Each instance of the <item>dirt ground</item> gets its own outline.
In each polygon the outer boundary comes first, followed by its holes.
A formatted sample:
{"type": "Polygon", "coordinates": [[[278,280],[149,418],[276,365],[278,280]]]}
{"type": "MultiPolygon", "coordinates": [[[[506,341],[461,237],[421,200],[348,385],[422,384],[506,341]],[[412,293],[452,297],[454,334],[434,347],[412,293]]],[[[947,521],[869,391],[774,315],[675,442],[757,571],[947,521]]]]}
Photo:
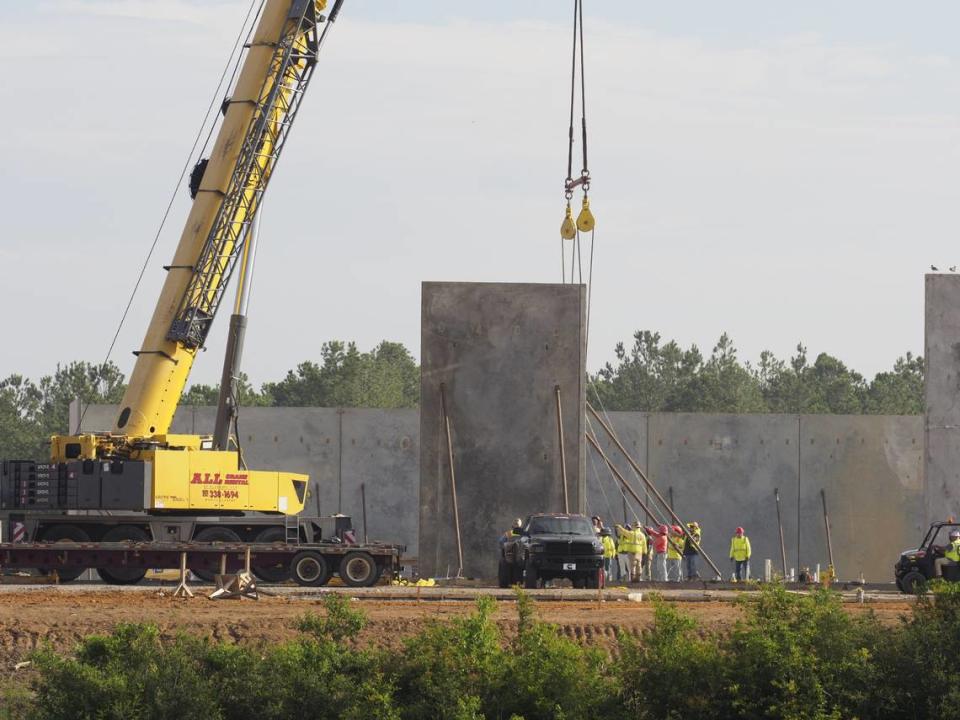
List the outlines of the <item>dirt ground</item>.
{"type": "MultiPolygon", "coordinates": [[[[69,653],[85,635],[109,632],[117,623],[148,622],[158,625],[165,634],[183,633],[202,635],[229,642],[270,643],[294,637],[293,621],[307,611],[320,612],[319,598],[263,597],[259,600],[212,601],[199,594],[191,600],[176,599],[149,589],[130,591],[103,590],[95,592],[37,588],[6,588],[0,595],[0,668],[7,670],[44,642],[58,649],[69,653]]],[[[541,619],[558,625],[562,633],[587,644],[612,649],[619,629],[636,636],[652,622],[653,609],[650,603],[624,600],[599,603],[595,601],[544,601],[536,603],[541,619]]],[[[363,599],[355,602],[369,617],[359,643],[393,647],[431,621],[443,621],[471,612],[474,604],[464,601],[363,599]]],[[[742,610],[734,603],[716,602],[683,602],[681,607],[707,629],[720,629],[731,624],[742,610]]],[[[910,610],[910,602],[887,602],[870,605],[845,605],[850,613],[875,612],[882,621],[893,623],[910,610]]],[[[514,602],[500,601],[495,618],[507,636],[515,629],[516,611],[514,602]]]]}

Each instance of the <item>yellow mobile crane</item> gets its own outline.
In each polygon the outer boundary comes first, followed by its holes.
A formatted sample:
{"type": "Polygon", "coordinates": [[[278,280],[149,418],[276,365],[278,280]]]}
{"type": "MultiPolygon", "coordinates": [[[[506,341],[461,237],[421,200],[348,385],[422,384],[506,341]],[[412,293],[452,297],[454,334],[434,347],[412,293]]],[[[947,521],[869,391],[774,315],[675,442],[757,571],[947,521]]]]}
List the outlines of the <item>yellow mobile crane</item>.
{"type": "MultiPolygon", "coordinates": [[[[294,545],[335,536],[338,543],[350,538],[349,521],[308,522],[296,517],[304,508],[309,477],[295,473],[245,469],[237,446],[230,448],[230,427],[236,413],[236,383],[255,248],[254,221],[315,67],[322,42],[343,1],[335,0],[326,18],[327,0],[262,0],[231,94],[222,103],[222,121],[209,157],[197,163],[190,178],[192,206],[149,325],[112,431],[52,437],[50,464],[6,460],[0,466],[0,507],[9,514],[10,540],[53,543],[249,542],[294,545]],[[235,269],[238,273],[237,298],[231,323],[214,436],[169,434],[169,429],[197,353],[202,347],[235,269]]],[[[306,584],[322,584],[330,574],[333,557],[313,551],[313,556],[293,568],[295,578],[306,584]]],[[[117,583],[137,582],[145,570],[125,560],[120,568],[109,562],[97,569],[105,580],[117,583]]],[[[265,579],[282,580],[290,568],[286,555],[274,553],[254,570],[265,579]]],[[[383,570],[383,560],[368,555],[367,562],[352,562],[351,579],[365,585],[383,570]]],[[[58,568],[61,580],[77,578],[85,567],[75,560],[58,568]]]]}
{"type": "Polygon", "coordinates": [[[241,265],[240,283],[247,281],[250,257],[248,240],[254,219],[315,66],[318,48],[317,25],[327,0],[271,0],[265,3],[233,92],[224,103],[225,115],[210,157],[196,166],[192,180],[193,204],[144,339],[112,432],[52,438],[52,462],[110,459],[151,463],[150,472],[145,477],[144,510],[252,510],[294,513],[302,511],[307,477],[276,472],[240,471],[237,452],[204,445],[211,440],[200,436],[170,435],[168,431],[198,350],[202,347],[235,266],[241,265]]]}

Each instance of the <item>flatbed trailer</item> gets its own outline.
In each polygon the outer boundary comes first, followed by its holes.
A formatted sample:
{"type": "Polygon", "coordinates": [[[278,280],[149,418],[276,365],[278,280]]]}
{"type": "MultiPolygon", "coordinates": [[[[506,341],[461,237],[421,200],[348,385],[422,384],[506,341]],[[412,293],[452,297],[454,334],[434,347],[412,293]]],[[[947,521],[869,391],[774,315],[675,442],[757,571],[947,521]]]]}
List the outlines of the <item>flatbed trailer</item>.
{"type": "Polygon", "coordinates": [[[291,578],[301,586],[314,587],[325,585],[335,573],[348,587],[366,587],[374,585],[383,577],[399,577],[402,546],[381,543],[351,544],[331,542],[297,543],[226,543],[162,542],[45,542],[0,543],[0,570],[42,568],[48,572],[65,570],[69,573],[79,568],[106,568],[121,572],[165,568],[180,568],[185,555],[186,567],[211,574],[221,572],[236,572],[244,568],[248,550],[252,564],[286,568],[291,578]]]}
{"type": "Polygon", "coordinates": [[[77,578],[87,569],[94,569],[106,583],[131,585],[141,580],[148,569],[179,567],[181,553],[187,552],[187,568],[207,582],[219,571],[221,555],[228,555],[228,567],[234,567],[238,553],[242,559],[245,549],[250,546],[252,571],[263,582],[281,582],[291,579],[305,586],[321,586],[337,573],[349,585],[360,587],[374,584],[383,575],[398,575],[404,546],[378,542],[357,543],[350,516],[285,516],[273,514],[189,515],[134,513],[31,511],[10,513],[3,517],[3,537],[0,546],[0,566],[12,568],[35,568],[46,572],[55,569],[63,583],[77,578]],[[305,553],[295,564],[294,556],[305,553]]]}

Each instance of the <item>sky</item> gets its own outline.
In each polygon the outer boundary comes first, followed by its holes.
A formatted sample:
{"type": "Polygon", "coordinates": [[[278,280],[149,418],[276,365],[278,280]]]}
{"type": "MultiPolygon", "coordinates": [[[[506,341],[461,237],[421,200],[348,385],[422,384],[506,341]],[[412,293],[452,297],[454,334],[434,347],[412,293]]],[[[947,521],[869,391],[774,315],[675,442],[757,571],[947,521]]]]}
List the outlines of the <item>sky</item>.
{"type": "MultiPolygon", "coordinates": [[[[585,0],[586,64],[592,207],[597,219],[588,367],[595,371],[639,328],[709,351],[723,331],[732,335],[742,359],[756,361],[764,349],[786,359],[801,340],[811,354],[828,351],[870,378],[908,351],[923,353],[923,272],[960,264],[957,209],[960,192],[960,59],[954,38],[960,7],[944,0],[913,4],[883,0],[831,2],[585,0]]],[[[572,1],[345,0],[265,201],[243,366],[255,384],[280,378],[331,339],[355,340],[364,351],[384,339],[401,341],[418,356],[421,281],[558,282],[566,153],[572,1]]],[[[6,329],[0,357],[0,378],[16,372],[36,378],[70,359],[103,360],[250,0],[39,0],[29,3],[0,3],[0,198],[0,306],[6,329]]],[[[182,187],[111,357],[128,375],[190,205],[182,187]]],[[[218,381],[229,307],[219,317],[190,381],[218,381]]]]}

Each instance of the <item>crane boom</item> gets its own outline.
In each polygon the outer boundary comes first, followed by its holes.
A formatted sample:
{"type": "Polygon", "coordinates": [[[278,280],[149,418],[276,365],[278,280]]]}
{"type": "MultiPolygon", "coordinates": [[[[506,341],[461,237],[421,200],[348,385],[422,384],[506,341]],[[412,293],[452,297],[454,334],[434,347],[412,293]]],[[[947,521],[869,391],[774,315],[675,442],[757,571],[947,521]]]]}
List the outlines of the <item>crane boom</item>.
{"type": "Polygon", "coordinates": [[[266,0],[231,97],[224,102],[224,118],[203,174],[178,246],[140,350],[113,431],[134,440],[167,434],[197,352],[203,345],[248,234],[257,209],[273,173],[313,71],[319,47],[317,29],[327,0],[266,0]]]}

